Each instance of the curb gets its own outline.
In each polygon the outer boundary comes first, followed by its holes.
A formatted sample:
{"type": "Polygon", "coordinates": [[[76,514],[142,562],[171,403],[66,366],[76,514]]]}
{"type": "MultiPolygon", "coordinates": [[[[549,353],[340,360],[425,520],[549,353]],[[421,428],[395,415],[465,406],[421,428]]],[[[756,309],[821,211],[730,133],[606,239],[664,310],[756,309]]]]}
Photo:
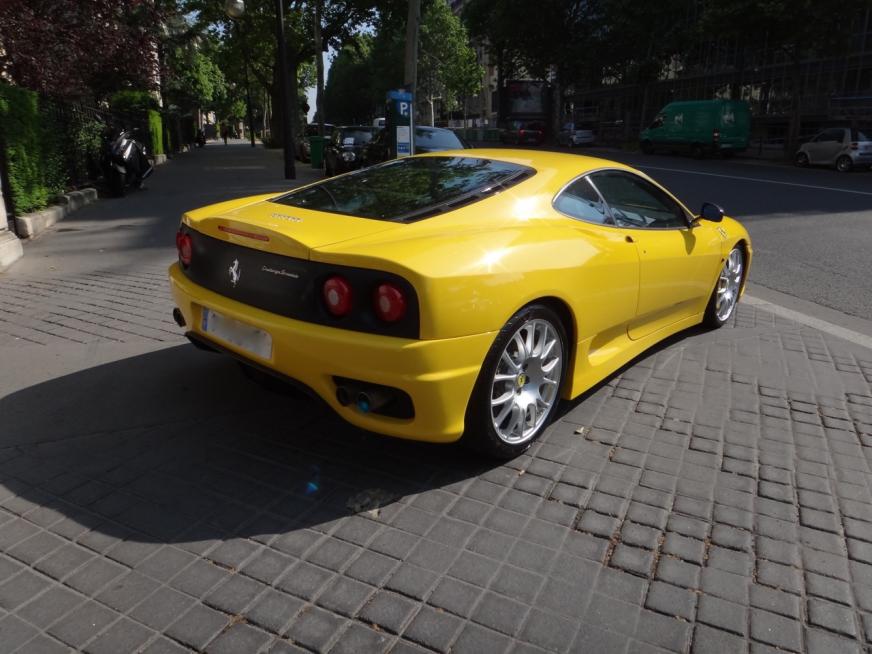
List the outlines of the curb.
{"type": "Polygon", "coordinates": [[[55,200],[56,204],[40,211],[20,215],[15,217],[16,227],[19,236],[23,239],[36,237],[64,218],[70,213],[97,200],[97,190],[90,187],[60,195],[55,200]]]}
{"type": "Polygon", "coordinates": [[[0,231],[0,272],[23,256],[23,249],[21,241],[16,235],[4,229],[0,231]]]}

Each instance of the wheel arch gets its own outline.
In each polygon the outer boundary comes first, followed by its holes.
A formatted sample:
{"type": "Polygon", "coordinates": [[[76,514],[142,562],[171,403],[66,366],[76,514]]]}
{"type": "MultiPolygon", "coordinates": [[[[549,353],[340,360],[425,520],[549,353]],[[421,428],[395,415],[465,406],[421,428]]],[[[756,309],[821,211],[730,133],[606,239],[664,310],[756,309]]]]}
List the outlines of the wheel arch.
{"type": "Polygon", "coordinates": [[[744,293],[750,269],[750,264],[751,254],[749,244],[746,238],[742,237],[735,243],[734,247],[741,247],[745,259],[744,264],[743,277],[740,291],[740,295],[744,293]]]}

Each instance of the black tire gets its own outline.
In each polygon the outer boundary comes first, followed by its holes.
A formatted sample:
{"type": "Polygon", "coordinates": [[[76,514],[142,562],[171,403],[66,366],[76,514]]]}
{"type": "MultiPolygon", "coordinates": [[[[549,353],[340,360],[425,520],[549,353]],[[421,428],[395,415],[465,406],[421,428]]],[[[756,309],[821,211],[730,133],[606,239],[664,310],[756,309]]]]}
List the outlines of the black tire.
{"type": "Polygon", "coordinates": [[[807,153],[803,152],[797,152],[794,158],[794,164],[798,167],[808,167],[810,162],[807,153]]]}
{"type": "Polygon", "coordinates": [[[110,170],[109,180],[108,180],[111,193],[116,196],[120,197],[125,195],[126,190],[125,179],[125,175],[113,167],[110,170]]]}
{"type": "MultiPolygon", "coordinates": [[[[704,326],[711,328],[720,328],[730,320],[734,315],[739,301],[737,296],[734,306],[728,314],[722,319],[717,316],[717,294],[721,272],[719,271],[719,277],[716,283],[706,308],[702,322],[704,326]]],[[[747,273],[745,251],[741,246],[737,245],[731,250],[730,254],[735,251],[739,253],[742,266],[742,284],[744,284],[744,277],[747,273]]]]}
{"type": "Polygon", "coordinates": [[[696,143],[691,145],[691,156],[695,159],[703,159],[705,155],[705,150],[701,144],[696,143]]]}
{"type": "Polygon", "coordinates": [[[499,332],[485,358],[468,404],[465,420],[465,431],[461,441],[463,445],[489,457],[505,460],[515,458],[524,452],[544,431],[553,418],[560,403],[560,392],[565,381],[568,359],[570,355],[566,330],[559,316],[550,307],[540,304],[530,304],[513,315],[499,332]],[[516,332],[526,323],[534,319],[547,321],[554,330],[560,342],[562,354],[560,365],[560,377],[557,384],[555,399],[538,429],[521,442],[509,443],[498,435],[494,426],[491,401],[494,379],[502,354],[516,332]]]}
{"type": "Polygon", "coordinates": [[[850,156],[846,155],[841,155],[836,161],[836,170],[840,172],[850,172],[853,167],[853,161],[850,156]]]}
{"type": "Polygon", "coordinates": [[[648,140],[643,140],[640,145],[642,152],[646,154],[652,154],[654,151],[654,147],[652,142],[648,140]]]}

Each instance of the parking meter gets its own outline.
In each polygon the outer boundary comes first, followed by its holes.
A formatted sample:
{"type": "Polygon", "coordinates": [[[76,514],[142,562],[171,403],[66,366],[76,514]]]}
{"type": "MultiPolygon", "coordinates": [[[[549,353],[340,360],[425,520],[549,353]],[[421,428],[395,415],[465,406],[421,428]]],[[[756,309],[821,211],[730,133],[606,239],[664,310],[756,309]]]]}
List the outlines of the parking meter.
{"type": "Polygon", "coordinates": [[[387,97],[385,118],[386,122],[388,153],[389,158],[397,158],[409,156],[414,153],[413,137],[414,133],[413,114],[413,95],[409,92],[401,90],[387,92],[387,97]]]}

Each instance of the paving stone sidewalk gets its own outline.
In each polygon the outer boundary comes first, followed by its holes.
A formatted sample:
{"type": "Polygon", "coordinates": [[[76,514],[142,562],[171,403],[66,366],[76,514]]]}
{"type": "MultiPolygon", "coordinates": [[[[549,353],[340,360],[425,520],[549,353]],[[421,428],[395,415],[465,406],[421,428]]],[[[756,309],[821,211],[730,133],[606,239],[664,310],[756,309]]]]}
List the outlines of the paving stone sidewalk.
{"type": "Polygon", "coordinates": [[[264,392],[226,359],[195,351],[173,328],[163,267],[173,256],[171,245],[122,269],[80,268],[60,275],[29,269],[0,276],[0,353],[50,367],[52,358],[122,351],[50,378],[19,384],[3,369],[0,399],[0,652],[401,652],[861,652],[872,643],[872,351],[742,304],[733,323],[718,331],[690,330],[644,356],[572,405],[526,455],[504,465],[474,459],[458,448],[409,443],[367,434],[344,424],[323,407],[293,392],[264,392]]]}

